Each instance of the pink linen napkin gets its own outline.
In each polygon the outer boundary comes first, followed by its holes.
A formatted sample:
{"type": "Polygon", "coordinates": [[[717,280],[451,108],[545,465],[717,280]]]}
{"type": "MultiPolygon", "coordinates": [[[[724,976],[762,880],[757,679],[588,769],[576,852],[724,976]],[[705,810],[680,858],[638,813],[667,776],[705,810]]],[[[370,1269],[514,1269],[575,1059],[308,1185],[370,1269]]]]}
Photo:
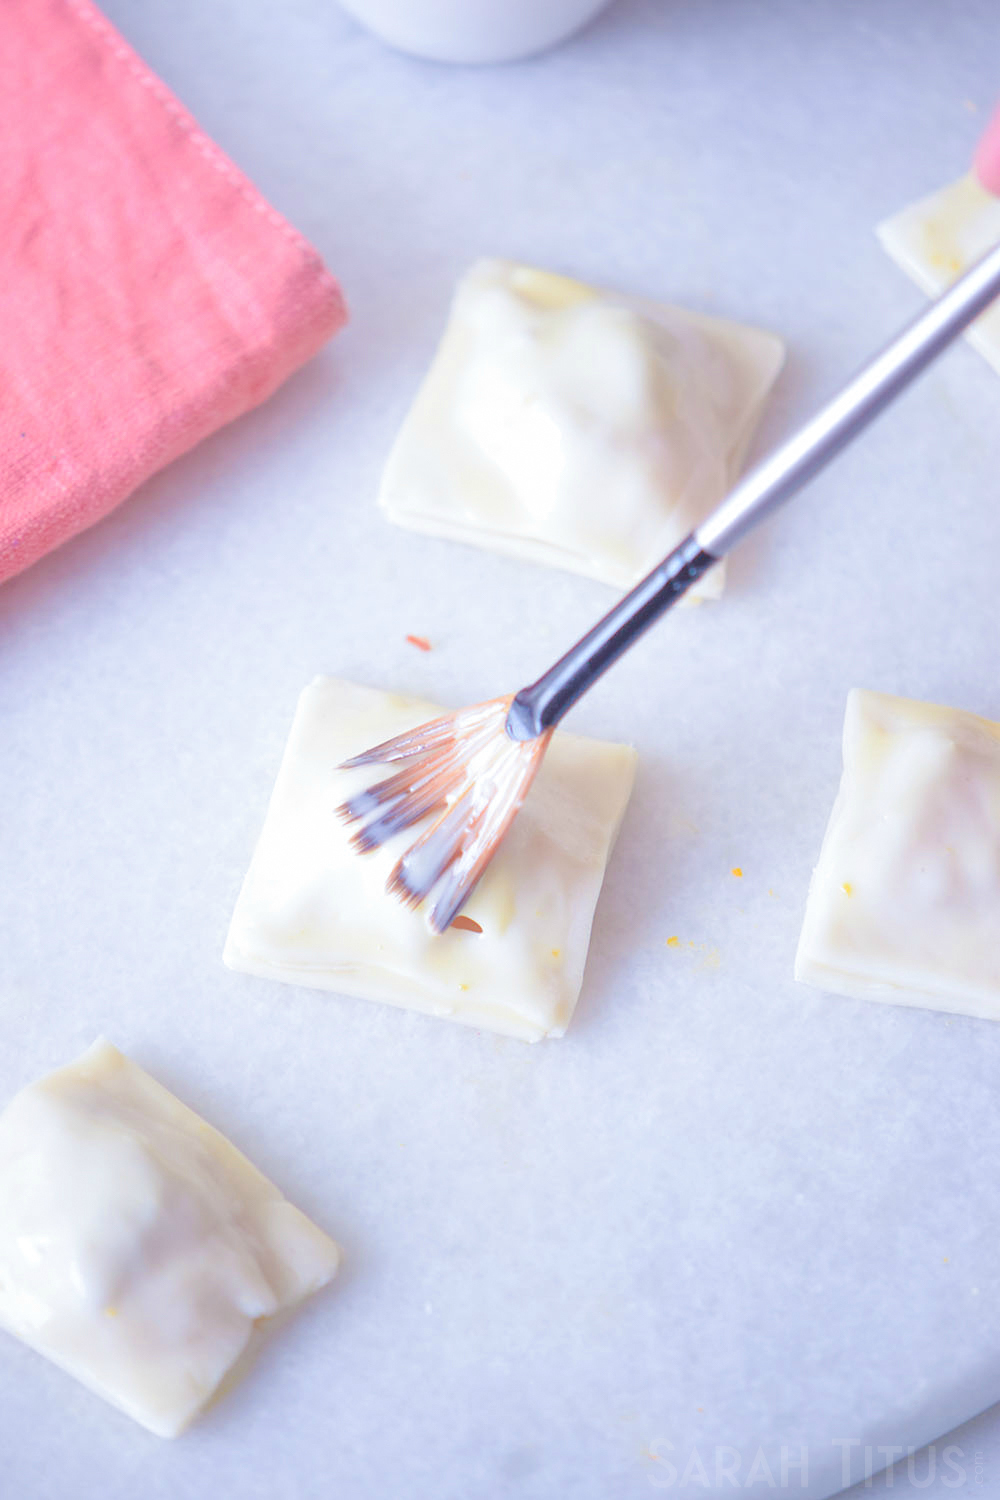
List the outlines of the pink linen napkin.
{"type": "Polygon", "coordinates": [[[106,514],[150,475],[210,433],[265,399],[343,324],[346,314],[340,290],[315,250],[264,200],[88,0],[3,0],[0,27],[0,582],[106,514]]]}

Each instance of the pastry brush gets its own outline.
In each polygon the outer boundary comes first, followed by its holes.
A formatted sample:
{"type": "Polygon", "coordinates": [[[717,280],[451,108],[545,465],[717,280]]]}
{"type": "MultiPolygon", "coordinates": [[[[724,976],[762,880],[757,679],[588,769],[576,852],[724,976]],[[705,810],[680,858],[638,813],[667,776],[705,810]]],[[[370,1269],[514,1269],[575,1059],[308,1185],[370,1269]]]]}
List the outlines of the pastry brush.
{"type": "Polygon", "coordinates": [[[691,585],[836,456],[1000,294],[1000,244],[932,304],[793,435],[740,480],[721,504],[541,677],[519,691],[427,722],[344,762],[344,768],[398,764],[396,772],[348,799],[337,811],[354,827],[352,843],[361,854],[425,820],[431,820],[394,864],[386,887],[412,908],[426,902],[427,923],[436,934],[447,930],[477,885],[526,797],[555,727],[579,699],[639,637],[682,597],[691,585]]]}

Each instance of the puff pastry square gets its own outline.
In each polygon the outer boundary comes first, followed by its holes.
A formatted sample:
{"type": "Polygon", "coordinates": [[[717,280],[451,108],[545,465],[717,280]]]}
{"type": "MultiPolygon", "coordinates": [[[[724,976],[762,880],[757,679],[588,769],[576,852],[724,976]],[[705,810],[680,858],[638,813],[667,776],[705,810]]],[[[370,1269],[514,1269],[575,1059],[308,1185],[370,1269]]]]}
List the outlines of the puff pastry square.
{"type": "MultiPolygon", "coordinates": [[[[401,526],[585,574],[624,590],[632,586],[718,504],[737,475],[766,398],[783,362],[783,344],[773,334],[662,304],[608,293],[558,275],[499,260],[478,261],[459,283],[442,343],[390,453],[378,500],[389,519],[401,526]]],[[[723,583],[718,564],[690,592],[705,598],[719,594],[723,583]]]]}
{"type": "MultiPolygon", "coordinates": [[[[1000,241],[1000,202],[969,175],[909,206],[880,224],[876,231],[886,252],[924,291],[933,296],[939,295],[979,258],[1000,241]]],[[[977,319],[965,334],[969,341],[1000,373],[1000,306],[995,305],[977,319]]]]}
{"type": "Polygon", "coordinates": [[[1000,1020],[1000,725],[967,712],[856,689],[848,698],[844,732],[844,774],[812,880],[795,967],[796,978],[833,992],[1000,1020]]]}
{"type": "Polygon", "coordinates": [[[78,1059],[22,1090],[0,1115],[0,1324],[157,1435],[174,1437],[206,1404],[246,1347],[257,1322],[295,1303],[334,1277],[339,1248],[298,1210],[219,1133],[109,1043],[101,1040],[78,1059]]]}
{"type": "Polygon", "coordinates": [[[373,770],[338,771],[339,763],[362,750],[444,712],[431,703],[321,676],[303,691],[261,835],[236,906],[223,956],[229,967],[265,977],[395,1004],[530,1041],[565,1032],[581,987],[593,915],[613,842],[631,790],[636,757],[632,748],[556,733],[523,808],[463,913],[483,931],[452,928],[442,936],[432,935],[421,912],[409,910],[385,891],[386,878],[399,853],[414,836],[412,829],[375,852],[360,856],[349,847],[349,831],[335,813],[341,801],[373,780],[373,770]]]}

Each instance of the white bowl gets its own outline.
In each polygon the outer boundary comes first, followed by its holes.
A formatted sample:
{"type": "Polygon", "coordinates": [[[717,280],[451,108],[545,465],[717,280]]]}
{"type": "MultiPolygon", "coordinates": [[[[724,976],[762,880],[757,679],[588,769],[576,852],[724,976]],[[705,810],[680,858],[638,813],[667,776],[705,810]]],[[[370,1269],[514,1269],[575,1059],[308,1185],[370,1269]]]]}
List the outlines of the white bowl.
{"type": "Polygon", "coordinates": [[[388,44],[421,57],[453,63],[498,63],[528,56],[564,40],[591,20],[610,0],[341,0],[344,9],[388,44]]]}

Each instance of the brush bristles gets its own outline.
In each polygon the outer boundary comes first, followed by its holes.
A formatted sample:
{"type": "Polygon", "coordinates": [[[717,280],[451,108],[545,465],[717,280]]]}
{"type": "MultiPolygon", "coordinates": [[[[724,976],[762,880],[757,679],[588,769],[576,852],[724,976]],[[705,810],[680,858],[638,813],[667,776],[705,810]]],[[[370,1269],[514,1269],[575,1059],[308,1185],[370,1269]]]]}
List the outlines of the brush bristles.
{"type": "Polygon", "coordinates": [[[435,933],[445,932],[473,892],[525,798],[552,733],[527,741],[513,741],[505,729],[511,698],[490,701],[422,725],[344,762],[342,769],[408,761],[399,772],[348,799],[336,811],[347,823],[358,823],[350,841],[359,854],[373,851],[402,830],[433,818],[391,869],[386,888],[411,909],[428,902],[427,922],[435,933]]]}

